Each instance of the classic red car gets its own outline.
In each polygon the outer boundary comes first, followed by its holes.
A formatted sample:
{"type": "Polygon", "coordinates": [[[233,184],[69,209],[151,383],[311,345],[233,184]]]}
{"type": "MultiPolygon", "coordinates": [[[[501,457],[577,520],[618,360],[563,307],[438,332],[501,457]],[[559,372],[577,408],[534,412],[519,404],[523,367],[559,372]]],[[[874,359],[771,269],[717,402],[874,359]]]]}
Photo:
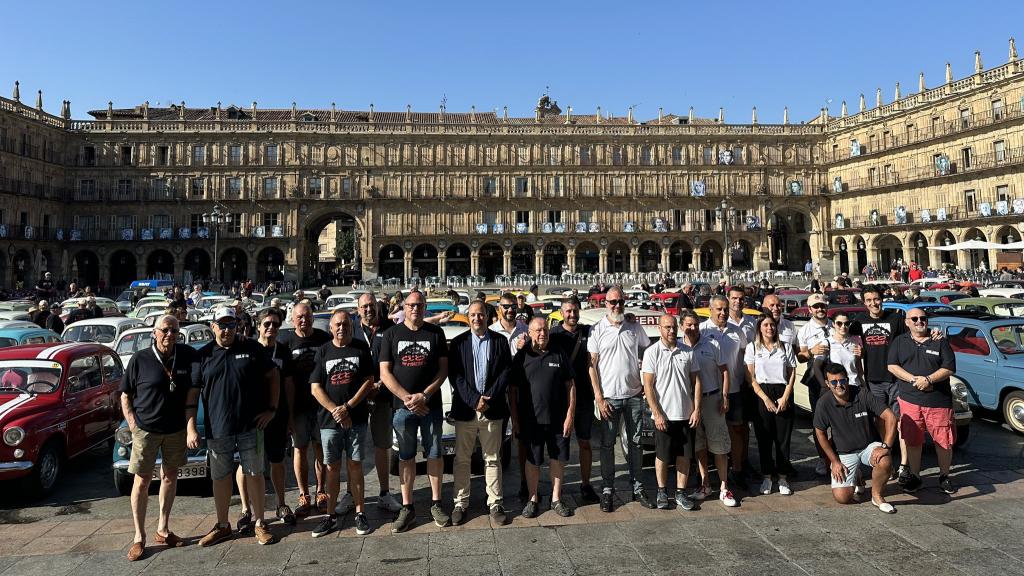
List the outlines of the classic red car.
{"type": "Polygon", "coordinates": [[[4,444],[0,445],[0,480],[22,480],[29,495],[38,497],[47,494],[55,487],[66,461],[112,439],[122,417],[118,390],[123,374],[121,361],[111,348],[96,343],[51,343],[0,349],[0,427],[4,444]]]}

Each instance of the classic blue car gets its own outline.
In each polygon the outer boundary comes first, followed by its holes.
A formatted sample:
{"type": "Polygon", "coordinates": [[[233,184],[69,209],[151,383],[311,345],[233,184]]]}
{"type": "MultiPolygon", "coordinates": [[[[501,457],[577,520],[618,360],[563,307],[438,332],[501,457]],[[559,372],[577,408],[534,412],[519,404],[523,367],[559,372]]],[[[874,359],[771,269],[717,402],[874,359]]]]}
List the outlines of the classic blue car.
{"type": "Polygon", "coordinates": [[[953,381],[960,380],[965,384],[966,401],[971,405],[999,411],[1007,424],[1018,433],[1024,433],[1024,319],[1005,317],[970,311],[954,311],[933,316],[930,323],[933,328],[939,328],[946,335],[956,355],[957,370],[953,381]]]}
{"type": "Polygon", "coordinates": [[[883,310],[893,309],[898,310],[900,314],[905,316],[908,310],[918,308],[923,309],[930,314],[940,310],[951,310],[952,306],[936,302],[921,301],[912,303],[892,301],[885,301],[882,305],[883,310]]]}
{"type": "Polygon", "coordinates": [[[60,335],[48,329],[38,327],[33,325],[32,327],[26,326],[16,325],[0,329],[0,348],[31,344],[62,342],[60,335]]]}

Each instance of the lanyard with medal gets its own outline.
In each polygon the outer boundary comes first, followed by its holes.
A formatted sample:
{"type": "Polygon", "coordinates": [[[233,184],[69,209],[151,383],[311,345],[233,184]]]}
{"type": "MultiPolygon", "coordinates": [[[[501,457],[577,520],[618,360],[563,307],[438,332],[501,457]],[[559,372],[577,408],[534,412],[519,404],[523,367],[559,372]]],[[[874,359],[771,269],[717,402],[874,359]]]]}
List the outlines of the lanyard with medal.
{"type": "Polygon", "coordinates": [[[176,385],[174,381],[174,370],[176,359],[176,354],[171,356],[171,366],[169,370],[167,366],[159,352],[156,348],[155,344],[151,347],[154,354],[160,363],[161,367],[168,379],[169,383],[169,392],[174,393],[176,389],[176,385]]]}

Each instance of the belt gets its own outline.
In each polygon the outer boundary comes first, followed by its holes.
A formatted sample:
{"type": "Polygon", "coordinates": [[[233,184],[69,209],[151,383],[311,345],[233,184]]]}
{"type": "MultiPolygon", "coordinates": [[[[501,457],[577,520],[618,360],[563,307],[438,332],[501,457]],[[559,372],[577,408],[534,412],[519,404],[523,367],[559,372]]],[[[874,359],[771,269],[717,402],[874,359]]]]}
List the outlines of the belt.
{"type": "Polygon", "coordinates": [[[719,389],[718,389],[711,391],[702,393],[702,397],[705,397],[715,395],[720,393],[722,391],[719,389]]]}

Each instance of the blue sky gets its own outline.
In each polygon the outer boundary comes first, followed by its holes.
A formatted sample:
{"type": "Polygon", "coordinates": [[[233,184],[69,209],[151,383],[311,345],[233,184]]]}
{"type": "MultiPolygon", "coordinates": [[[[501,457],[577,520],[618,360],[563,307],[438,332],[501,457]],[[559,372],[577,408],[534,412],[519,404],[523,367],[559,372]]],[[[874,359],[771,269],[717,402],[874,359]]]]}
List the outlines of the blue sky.
{"type": "Polygon", "coordinates": [[[620,117],[634,104],[638,118],[656,117],[658,108],[684,115],[691,104],[699,116],[714,117],[724,105],[727,122],[749,123],[752,106],[758,106],[760,122],[781,122],[783,106],[789,106],[793,122],[812,118],[831,99],[830,112],[838,115],[843,98],[854,113],[862,91],[872,107],[877,86],[888,103],[899,80],[904,95],[916,91],[918,73],[924,71],[929,88],[943,83],[945,62],[951,62],[956,79],[973,71],[973,50],[981,50],[986,69],[1006,62],[1008,37],[1017,36],[1024,57],[1024,3],[1020,2],[768,2],[557,2],[361,2],[254,1],[246,2],[87,2],[5,2],[0,90],[8,98],[15,79],[21,81],[23,101],[34,103],[36,89],[43,89],[45,109],[57,113],[62,99],[71,99],[74,118],[113,100],[116,107],[186,101],[189,106],[237,105],[288,108],[294,99],[299,107],[356,109],[403,110],[435,111],[444,97],[449,111],[489,110],[508,105],[512,115],[527,116],[546,87],[563,108],[571,104],[577,114],[592,114],[598,105],[620,117]]]}

